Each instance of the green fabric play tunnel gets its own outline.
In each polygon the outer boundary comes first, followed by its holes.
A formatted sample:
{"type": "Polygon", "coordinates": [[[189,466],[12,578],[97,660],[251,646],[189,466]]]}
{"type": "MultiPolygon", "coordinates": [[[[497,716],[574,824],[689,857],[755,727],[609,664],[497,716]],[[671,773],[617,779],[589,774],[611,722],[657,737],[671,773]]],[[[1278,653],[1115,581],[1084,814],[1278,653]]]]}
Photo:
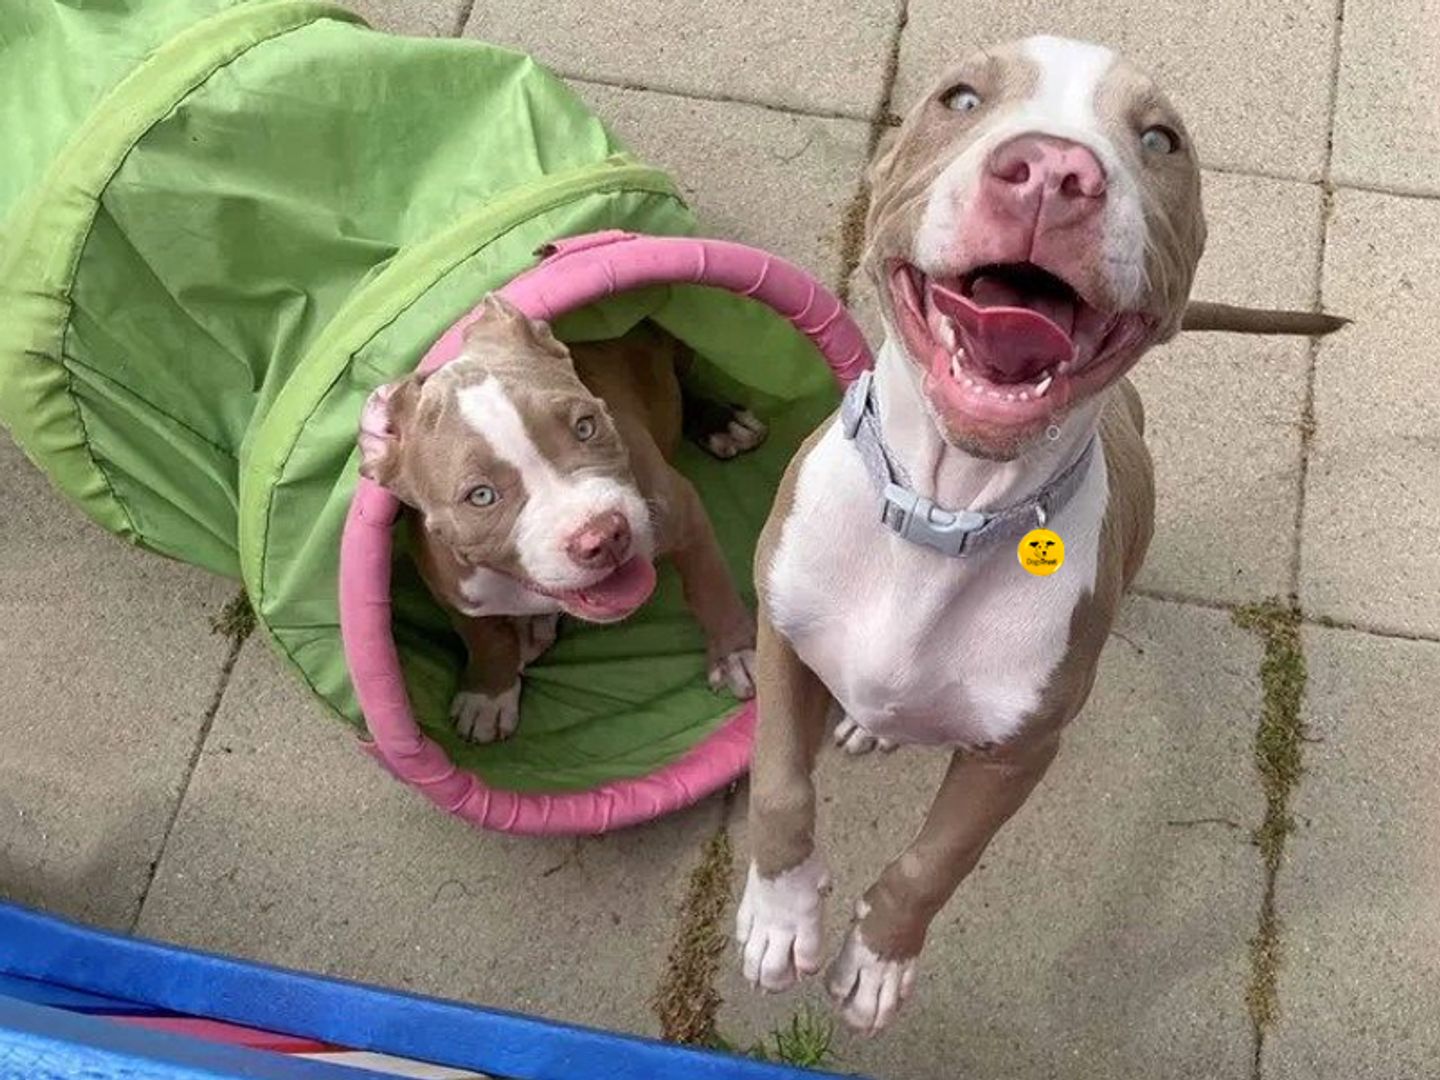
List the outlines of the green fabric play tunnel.
{"type": "MultiPolygon", "coordinates": [[[[565,86],[523,55],[470,41],[401,38],[372,31],[346,10],[309,0],[4,0],[0,5],[0,420],[29,457],[100,525],[147,549],[241,580],[269,637],[307,685],[339,716],[360,724],[341,649],[335,589],[339,538],[357,475],[355,434],[363,401],[375,386],[405,374],[453,320],[534,263],[536,250],[558,238],[608,229],[667,235],[691,235],[696,223],[666,176],[633,160],[565,86]]],[[[599,629],[566,622],[559,645],[527,676],[520,734],[508,743],[479,749],[456,740],[445,717],[464,653],[405,557],[403,535],[397,544],[394,630],[415,709],[428,734],[495,788],[565,792],[651,772],[699,743],[735,706],[705,686],[703,642],[668,569],[652,602],[627,624],[599,629]]],[[[557,328],[567,341],[613,337],[649,317],[697,350],[701,383],[768,420],[772,436],[757,454],[721,464],[686,446],[678,463],[700,488],[737,578],[751,600],[749,559],[782,470],[801,439],[835,404],[834,380],[812,345],[769,309],[717,290],[675,285],[626,294],[566,317],[557,328]]]]}

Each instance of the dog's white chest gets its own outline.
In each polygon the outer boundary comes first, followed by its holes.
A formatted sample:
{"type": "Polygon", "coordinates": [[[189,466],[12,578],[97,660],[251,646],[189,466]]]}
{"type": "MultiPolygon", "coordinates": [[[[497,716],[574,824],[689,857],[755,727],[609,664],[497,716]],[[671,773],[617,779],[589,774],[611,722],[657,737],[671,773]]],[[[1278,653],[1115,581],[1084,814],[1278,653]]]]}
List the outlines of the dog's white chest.
{"type": "Polygon", "coordinates": [[[820,676],[849,717],[872,734],[898,742],[978,746],[1004,740],[1040,705],[1041,695],[1068,648],[1071,613],[1083,594],[1093,590],[1106,493],[1103,455],[1096,454],[1074,498],[1047,524],[1064,538],[1067,556],[1061,569],[1049,577],[1034,577],[1021,568],[1013,544],[998,545],[962,559],[950,558],[900,539],[879,523],[879,495],[853,447],[834,424],[803,463],[792,510],[775,553],[768,580],[769,616],[803,661],[820,676]]]}

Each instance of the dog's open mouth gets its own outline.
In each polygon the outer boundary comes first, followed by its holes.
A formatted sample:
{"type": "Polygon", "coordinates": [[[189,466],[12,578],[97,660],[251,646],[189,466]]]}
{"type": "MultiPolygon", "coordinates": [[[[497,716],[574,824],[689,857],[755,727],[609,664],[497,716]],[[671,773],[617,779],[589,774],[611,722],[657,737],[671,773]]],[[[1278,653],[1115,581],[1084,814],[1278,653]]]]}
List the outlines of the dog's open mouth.
{"type": "Polygon", "coordinates": [[[1059,275],[1029,262],[985,265],[954,276],[931,277],[909,263],[896,262],[889,276],[893,307],[907,351],[925,366],[927,391],[948,412],[1006,428],[1026,426],[1052,415],[1106,385],[1135,356],[1153,322],[1141,314],[1108,312],[1095,306],[1059,275]]]}
{"type": "Polygon", "coordinates": [[[599,581],[582,589],[552,591],[536,588],[559,602],[568,614],[594,622],[605,623],[618,621],[630,615],[648,600],[656,585],[656,571],[651,560],[635,555],[599,581]]]}

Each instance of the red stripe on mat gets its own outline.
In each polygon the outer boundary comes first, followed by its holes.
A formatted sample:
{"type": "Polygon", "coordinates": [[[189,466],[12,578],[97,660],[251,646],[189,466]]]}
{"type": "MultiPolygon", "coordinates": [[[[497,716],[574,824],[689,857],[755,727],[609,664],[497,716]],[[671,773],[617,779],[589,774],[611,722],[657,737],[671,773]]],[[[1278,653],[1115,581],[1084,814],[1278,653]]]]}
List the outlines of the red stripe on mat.
{"type": "Polygon", "coordinates": [[[186,1036],[210,1042],[290,1054],[308,1054],[343,1049],[330,1044],[309,1038],[273,1033],[208,1019],[189,1017],[125,1016],[111,1016],[106,1018],[129,1025],[186,1036]]]}

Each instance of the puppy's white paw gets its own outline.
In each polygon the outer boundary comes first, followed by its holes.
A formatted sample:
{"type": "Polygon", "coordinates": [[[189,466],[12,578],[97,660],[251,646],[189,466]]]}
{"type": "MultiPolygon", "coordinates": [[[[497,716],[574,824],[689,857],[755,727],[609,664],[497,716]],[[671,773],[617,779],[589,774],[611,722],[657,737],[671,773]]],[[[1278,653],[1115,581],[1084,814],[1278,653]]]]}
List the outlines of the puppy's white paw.
{"type": "Polygon", "coordinates": [[[821,964],[823,899],[829,887],[829,879],[818,853],[812,853],[804,862],[769,880],[762,878],[752,860],[746,886],[737,914],[736,935],[742,954],[742,972],[751,985],[773,993],[790,989],[800,976],[817,973],[821,964]]]}
{"type": "Polygon", "coordinates": [[[728,654],[714,661],[709,669],[708,678],[710,688],[717,692],[727,688],[737,699],[748,700],[755,695],[756,651],[752,648],[744,648],[728,654]]]}
{"type": "MultiPolygon", "coordinates": [[[[878,1035],[892,1022],[902,1003],[910,997],[914,986],[916,959],[888,960],[880,957],[865,943],[858,923],[851,930],[840,953],[832,963],[827,974],[827,989],[847,1025],[855,1031],[870,1036],[878,1035]]],[[[856,906],[863,912],[863,904],[856,906]]]]}
{"type": "Polygon", "coordinates": [[[894,750],[896,744],[889,740],[877,737],[872,735],[847,716],[842,716],[836,726],[833,737],[836,745],[848,754],[856,756],[867,754],[878,748],[885,754],[894,750]]]}
{"type": "Polygon", "coordinates": [[[513,687],[495,696],[473,691],[461,691],[452,699],[451,716],[461,737],[476,743],[490,743],[510,736],[517,728],[519,717],[520,685],[518,681],[513,687]]]}
{"type": "Polygon", "coordinates": [[[706,449],[717,458],[729,459],[754,449],[763,443],[768,431],[764,423],[746,409],[736,412],[724,430],[711,433],[704,438],[706,449]]]}
{"type": "Polygon", "coordinates": [[[519,618],[519,623],[522,666],[530,664],[546,652],[556,641],[558,634],[559,613],[553,613],[519,618]]]}

